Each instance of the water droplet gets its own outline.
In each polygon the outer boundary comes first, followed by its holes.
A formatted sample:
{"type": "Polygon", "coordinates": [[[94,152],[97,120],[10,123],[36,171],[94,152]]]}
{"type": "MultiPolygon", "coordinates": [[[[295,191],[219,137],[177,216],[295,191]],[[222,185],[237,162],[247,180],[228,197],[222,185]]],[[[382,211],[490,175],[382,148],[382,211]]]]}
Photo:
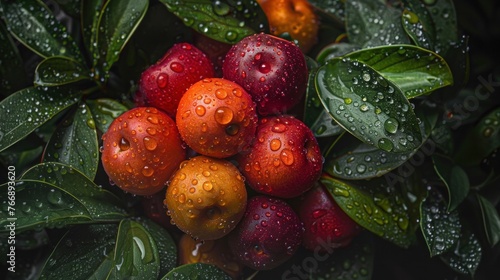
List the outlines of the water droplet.
{"type": "Polygon", "coordinates": [[[348,105],[352,103],[352,99],[350,98],[345,98],[344,101],[344,103],[348,105]]]}
{"type": "Polygon", "coordinates": [[[286,125],[281,123],[276,123],[276,124],[272,126],[271,130],[274,132],[281,133],[285,132],[287,129],[286,125]]]}
{"type": "Polygon", "coordinates": [[[366,166],[363,164],[359,164],[358,166],[357,164],[356,171],[361,174],[365,172],[366,170],[366,166]]]}
{"type": "Polygon", "coordinates": [[[153,175],[154,174],[154,170],[151,168],[148,167],[150,166],[144,166],[142,170],[142,174],[147,177],[149,177],[153,175]]]}
{"type": "Polygon", "coordinates": [[[180,63],[176,62],[172,62],[170,65],[170,69],[175,72],[178,73],[180,73],[184,71],[184,66],[180,63]]]}
{"type": "Polygon", "coordinates": [[[216,122],[223,125],[226,124],[230,123],[233,119],[234,114],[232,110],[228,107],[222,106],[217,109],[215,113],[215,118],[216,122]]]}
{"type": "Polygon", "coordinates": [[[270,143],[270,148],[272,151],[276,151],[281,148],[281,141],[278,139],[272,139],[270,143]]]}
{"type": "Polygon", "coordinates": [[[160,73],[157,78],[156,83],[157,81],[157,86],[160,88],[165,88],[167,86],[168,82],[168,75],[164,73],[160,73]]]}
{"type": "Polygon", "coordinates": [[[200,105],[198,105],[195,109],[196,114],[199,116],[204,116],[206,112],[206,108],[204,106],[200,105]]]}
{"type": "Polygon", "coordinates": [[[60,191],[53,189],[51,189],[48,194],[47,197],[48,200],[51,204],[56,205],[61,205],[62,203],[62,195],[60,191]]]}
{"type": "Polygon", "coordinates": [[[209,181],[205,181],[202,186],[205,191],[211,191],[213,188],[213,186],[211,182],[209,181]]]}
{"type": "Polygon", "coordinates": [[[125,151],[129,149],[130,148],[130,144],[128,140],[122,137],[119,143],[119,146],[121,151],[125,151]]]}
{"type": "Polygon", "coordinates": [[[370,74],[366,73],[365,72],[362,76],[363,80],[367,82],[370,81],[371,77],[370,74]]]}
{"type": "Polygon", "coordinates": [[[378,147],[383,150],[390,152],[393,148],[393,144],[389,139],[385,138],[380,138],[378,142],[378,147]]]}
{"type": "Polygon", "coordinates": [[[284,149],[283,149],[280,155],[280,158],[283,163],[288,166],[293,164],[294,162],[294,157],[292,151],[287,148],[286,148],[284,149]]]}
{"type": "Polygon", "coordinates": [[[360,111],[365,112],[369,110],[369,106],[365,104],[363,104],[359,107],[360,109],[360,111]]]}
{"type": "Polygon", "coordinates": [[[217,98],[222,100],[226,98],[227,98],[228,95],[226,90],[221,88],[220,88],[215,91],[215,94],[217,98]]]}
{"type": "Polygon", "coordinates": [[[153,138],[148,137],[144,137],[143,140],[144,145],[146,149],[152,151],[156,149],[157,145],[157,141],[153,138]]]}
{"type": "Polygon", "coordinates": [[[403,12],[403,18],[405,18],[409,23],[413,24],[417,24],[419,21],[419,17],[414,13],[406,9],[403,12]]]}
{"type": "Polygon", "coordinates": [[[488,128],[485,128],[483,132],[483,136],[488,138],[489,137],[493,134],[494,129],[490,127],[486,127],[488,128]]]}
{"type": "Polygon", "coordinates": [[[399,124],[397,120],[393,118],[388,118],[384,123],[384,129],[388,132],[392,134],[396,133],[398,129],[399,124]]]}

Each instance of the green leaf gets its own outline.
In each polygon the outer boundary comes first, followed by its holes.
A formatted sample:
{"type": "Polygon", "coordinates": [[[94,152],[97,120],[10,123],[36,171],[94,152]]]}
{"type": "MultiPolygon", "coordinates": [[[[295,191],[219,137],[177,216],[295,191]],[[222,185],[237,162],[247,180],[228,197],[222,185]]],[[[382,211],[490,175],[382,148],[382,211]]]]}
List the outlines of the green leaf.
{"type": "Polygon", "coordinates": [[[362,185],[357,185],[349,184],[328,176],[323,176],[320,180],[330,192],[334,199],[343,210],[358,224],[384,239],[389,241],[401,247],[406,248],[411,245],[414,234],[410,229],[412,224],[417,221],[410,221],[410,217],[407,208],[410,207],[398,191],[398,190],[391,186],[377,185],[372,186],[362,185]]]}
{"type": "Polygon", "coordinates": [[[158,249],[160,264],[160,268],[159,275],[164,275],[173,269],[177,266],[177,249],[176,244],[174,240],[167,230],[154,222],[150,220],[145,219],[141,219],[136,221],[141,224],[149,233],[153,239],[158,249]]]}
{"type": "Polygon", "coordinates": [[[44,266],[39,279],[106,279],[110,271],[115,265],[112,260],[113,252],[116,243],[115,239],[118,227],[116,224],[104,224],[102,225],[87,225],[77,226],[69,230],[60,240],[51,253],[44,266]]]}
{"type": "Polygon", "coordinates": [[[448,49],[458,40],[458,25],[457,16],[453,0],[437,0],[427,7],[430,13],[430,15],[435,26],[435,41],[434,48],[436,52],[441,53],[447,53],[448,49]]]}
{"type": "Polygon", "coordinates": [[[365,48],[383,45],[402,44],[409,44],[410,42],[401,24],[401,11],[385,3],[385,1],[361,0],[355,1],[345,1],[345,17],[347,34],[350,42],[365,48]]]}
{"type": "Polygon", "coordinates": [[[122,220],[119,227],[118,231],[113,259],[114,265],[111,270],[109,276],[112,279],[125,279],[133,275],[138,279],[157,279],[159,275],[160,264],[160,260],[156,243],[153,238],[145,228],[137,222],[129,220],[122,220]]]}
{"type": "Polygon", "coordinates": [[[17,1],[2,1],[2,16],[6,23],[7,27],[13,36],[31,50],[41,56],[45,58],[53,56],[63,56],[72,58],[78,61],[84,61],[77,44],[67,32],[65,26],[59,22],[41,0],[19,0],[17,1]]]}
{"type": "Polygon", "coordinates": [[[412,98],[426,94],[428,94],[437,89],[453,84],[453,75],[447,63],[442,57],[435,53],[416,46],[408,45],[392,45],[360,50],[351,53],[346,56],[352,60],[356,60],[364,63],[380,73],[386,79],[392,82],[403,91],[407,98],[412,98]]]}
{"type": "Polygon", "coordinates": [[[91,180],[95,178],[97,172],[99,160],[99,147],[95,122],[92,116],[90,109],[83,102],[76,111],[65,118],[53,134],[45,149],[43,160],[45,162],[59,162],[73,167],[81,172],[91,180]]]}
{"type": "Polygon", "coordinates": [[[105,77],[118,58],[121,52],[127,42],[131,37],[143,18],[148,8],[149,1],[145,0],[110,0],[105,3],[99,17],[97,32],[97,48],[93,50],[94,66],[103,69],[105,77]]]}
{"type": "Polygon", "coordinates": [[[228,280],[233,279],[226,274],[220,269],[215,266],[216,265],[201,263],[193,263],[191,264],[187,264],[181,265],[172,270],[161,278],[163,280],[194,280],[192,279],[201,280],[211,280],[215,279],[220,280],[228,280]]]}
{"type": "Polygon", "coordinates": [[[435,154],[432,158],[434,163],[434,168],[437,174],[446,186],[448,191],[448,211],[452,211],[458,207],[468,195],[470,188],[469,178],[467,174],[460,166],[456,165],[454,161],[449,158],[440,156],[435,154]]]}
{"type": "Polygon", "coordinates": [[[476,194],[475,196],[480,208],[480,213],[482,218],[484,229],[486,236],[487,240],[491,247],[495,246],[500,240],[500,217],[498,212],[495,207],[490,201],[480,194],[476,194]]]}
{"type": "Polygon", "coordinates": [[[83,80],[90,80],[90,74],[84,65],[70,58],[59,56],[53,56],[46,59],[39,63],[35,71],[34,84],[37,86],[56,86],[68,84],[83,80]]]}
{"type": "MultiPolygon", "coordinates": [[[[72,200],[84,206],[92,219],[97,221],[99,220],[106,221],[108,220],[115,221],[126,216],[123,203],[119,198],[109,191],[97,185],[91,180],[79,171],[67,165],[55,162],[39,163],[28,170],[22,175],[21,180],[37,180],[48,184],[60,192],[71,196],[72,200]]],[[[49,193],[47,190],[45,193],[49,193]]]]}
{"type": "Polygon", "coordinates": [[[455,246],[450,250],[440,256],[441,259],[452,269],[460,273],[468,275],[473,277],[481,261],[482,254],[482,250],[480,242],[474,234],[470,232],[466,232],[462,231],[459,242],[455,243],[455,246]]]}
{"type": "Polygon", "coordinates": [[[463,139],[459,148],[455,156],[455,160],[461,164],[469,166],[478,164],[486,157],[492,153],[492,152],[500,147],[500,107],[497,107],[485,116],[465,135],[465,139],[463,139]]]}
{"type": "Polygon", "coordinates": [[[123,113],[129,109],[126,106],[113,99],[103,98],[92,100],[86,100],[87,105],[91,112],[94,120],[95,125],[101,132],[105,133],[110,125],[111,125],[112,121],[123,113]]]}
{"type": "Polygon", "coordinates": [[[346,55],[352,52],[359,50],[359,46],[350,43],[340,42],[335,42],[328,45],[321,49],[321,50],[316,57],[317,62],[322,65],[323,64],[324,64],[329,60],[331,60],[337,57],[341,57],[346,55]]]}
{"type": "Polygon", "coordinates": [[[185,0],[181,2],[174,0],[159,0],[164,3],[168,9],[183,21],[185,25],[191,27],[200,33],[213,39],[230,44],[234,44],[249,35],[261,32],[269,33],[267,18],[257,1],[249,0],[236,1],[221,0],[223,1],[200,0],[185,0]]]}
{"type": "Polygon", "coordinates": [[[26,83],[28,79],[27,79],[25,71],[23,67],[23,62],[18,49],[3,23],[4,22],[0,22],[0,78],[0,94],[4,96],[4,97],[13,92],[23,87],[26,83]]]}
{"type": "Polygon", "coordinates": [[[38,180],[23,179],[14,183],[7,183],[0,186],[1,191],[0,196],[2,203],[2,209],[0,212],[0,232],[5,233],[10,229],[5,227],[14,221],[15,223],[15,229],[17,233],[31,229],[35,229],[61,227],[71,224],[85,223],[92,220],[91,216],[86,207],[76,198],[69,193],[60,188],[49,183],[38,180]],[[8,199],[9,191],[15,191],[15,204],[9,208],[8,199]],[[8,220],[14,218],[16,220],[8,220]]]}
{"type": "Polygon", "coordinates": [[[420,226],[423,236],[425,240],[431,256],[440,255],[449,250],[458,242],[460,235],[461,225],[458,212],[456,210],[448,211],[442,196],[436,192],[431,192],[431,196],[430,194],[421,205],[420,209],[421,213],[420,226]]]}
{"type": "Polygon", "coordinates": [[[345,13],[344,4],[345,1],[341,0],[309,0],[310,3],[319,11],[340,22],[343,22],[344,20],[345,13]]]}
{"type": "Polygon", "coordinates": [[[81,21],[83,40],[88,53],[94,56],[93,59],[97,59],[98,51],[96,51],[98,30],[99,18],[100,13],[105,0],[87,0],[81,2],[81,21]]]}
{"type": "Polygon", "coordinates": [[[435,27],[429,12],[426,7],[425,4],[418,0],[404,0],[405,8],[402,13],[402,23],[403,27],[408,35],[411,39],[416,45],[429,50],[434,50],[435,27]]]}
{"type": "Polygon", "coordinates": [[[320,99],[324,106],[338,123],[353,135],[364,142],[390,152],[404,152],[413,150],[421,145],[422,137],[418,120],[410,103],[396,85],[386,79],[375,70],[363,63],[346,58],[332,60],[319,68],[315,80],[320,99]]]}
{"type": "Polygon", "coordinates": [[[0,102],[0,118],[2,121],[2,125],[0,128],[0,151],[4,150],[29,134],[62,111],[77,102],[80,98],[81,93],[70,90],[57,87],[49,88],[27,88],[19,91],[9,96],[0,102]]]}

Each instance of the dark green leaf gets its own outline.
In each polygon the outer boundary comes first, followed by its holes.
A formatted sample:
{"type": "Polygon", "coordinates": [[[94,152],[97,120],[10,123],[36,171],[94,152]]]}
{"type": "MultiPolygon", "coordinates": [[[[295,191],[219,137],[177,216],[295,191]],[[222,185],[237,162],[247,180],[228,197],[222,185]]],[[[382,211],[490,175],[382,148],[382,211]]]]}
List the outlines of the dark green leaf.
{"type": "Polygon", "coordinates": [[[480,263],[482,255],[482,250],[480,242],[474,234],[470,232],[466,232],[462,231],[461,233],[459,242],[455,243],[455,246],[450,250],[440,256],[443,261],[448,264],[450,268],[456,271],[473,277],[480,263]]]}
{"type": "Polygon", "coordinates": [[[19,91],[11,95],[0,102],[0,118],[2,121],[2,125],[0,128],[0,152],[17,142],[65,109],[74,104],[80,99],[80,93],[70,90],[57,87],[49,88],[27,88],[19,91]]]}
{"type": "Polygon", "coordinates": [[[435,43],[434,48],[436,52],[445,54],[453,43],[454,44],[458,39],[458,26],[457,17],[453,0],[438,0],[432,1],[433,3],[426,8],[430,11],[430,15],[435,26],[435,43]]]}
{"type": "Polygon", "coordinates": [[[101,98],[102,99],[88,100],[86,102],[91,112],[94,120],[95,125],[102,133],[106,132],[108,128],[112,121],[123,113],[129,109],[126,106],[113,99],[101,98]]]}
{"type": "Polygon", "coordinates": [[[430,14],[425,5],[425,4],[418,0],[404,0],[405,8],[402,13],[402,23],[403,27],[408,35],[416,45],[429,50],[434,50],[435,27],[430,14]]]}
{"type": "Polygon", "coordinates": [[[54,56],[45,59],[36,67],[35,73],[34,84],[38,86],[58,86],[76,82],[81,80],[90,79],[90,74],[84,65],[70,58],[59,56],[54,56]]]}
{"type": "Polygon", "coordinates": [[[200,33],[213,39],[226,43],[233,44],[239,41],[243,38],[249,35],[261,32],[269,33],[267,18],[257,2],[252,0],[234,1],[230,1],[224,0],[220,1],[202,0],[187,0],[180,2],[176,0],[159,0],[166,5],[168,9],[183,21],[185,25],[191,27],[200,33]]]}
{"type": "Polygon", "coordinates": [[[326,187],[340,207],[355,221],[360,225],[377,235],[401,247],[406,248],[410,246],[414,233],[408,227],[416,221],[411,221],[407,209],[409,206],[401,196],[398,190],[391,186],[377,185],[379,186],[355,185],[346,183],[328,176],[323,176],[320,180],[326,187]]]}
{"type": "Polygon", "coordinates": [[[481,119],[478,124],[467,133],[460,146],[455,157],[456,161],[465,165],[475,165],[480,163],[482,159],[486,157],[500,147],[500,107],[497,107],[481,119]]]}
{"type": "Polygon", "coordinates": [[[177,250],[176,243],[167,230],[159,225],[150,220],[142,219],[137,221],[147,230],[155,242],[158,249],[160,264],[160,268],[159,275],[164,275],[176,267],[177,263],[177,250]]]}
{"type": "Polygon", "coordinates": [[[368,144],[390,152],[403,152],[415,150],[422,143],[422,136],[417,118],[410,103],[396,85],[386,79],[373,69],[365,64],[346,58],[348,59],[335,59],[320,67],[315,80],[320,99],[324,106],[338,123],[353,135],[368,144]]]}
{"type": "Polygon", "coordinates": [[[11,93],[20,89],[24,85],[26,84],[27,80],[26,74],[23,67],[23,62],[20,54],[12,38],[2,22],[0,22],[0,78],[0,95],[6,96],[11,93]]]}
{"type": "Polygon", "coordinates": [[[432,192],[423,202],[420,209],[421,213],[420,227],[430,253],[430,256],[440,255],[449,250],[456,244],[460,236],[461,225],[458,212],[456,210],[449,212],[442,196],[436,192],[432,192]]]}
{"type": "Polygon", "coordinates": [[[110,270],[114,268],[115,264],[112,259],[116,241],[116,237],[118,226],[115,224],[106,224],[102,225],[90,225],[78,226],[71,229],[63,236],[49,257],[43,268],[40,279],[105,279],[108,277],[110,270]]]}
{"type": "Polygon", "coordinates": [[[421,95],[428,94],[437,89],[453,84],[453,76],[445,60],[437,54],[419,47],[408,45],[392,45],[360,50],[346,55],[353,60],[361,61],[380,73],[385,78],[393,83],[402,90],[407,98],[413,98],[421,95]]]}
{"type": "Polygon", "coordinates": [[[97,43],[97,48],[93,50],[94,58],[98,59],[93,61],[95,66],[105,71],[104,75],[107,75],[107,73],[118,59],[121,52],[125,45],[132,35],[142,20],[148,8],[149,1],[145,0],[110,0],[105,3],[99,17],[97,43]]]}
{"type": "MultiPolygon", "coordinates": [[[[64,194],[71,195],[74,201],[84,206],[92,219],[97,220],[115,220],[123,218],[127,215],[124,209],[123,202],[112,193],[95,184],[94,182],[77,170],[69,166],[55,162],[46,162],[34,166],[23,174],[21,180],[38,180],[50,185],[64,194]]],[[[49,193],[47,190],[45,193],[49,193]]]]}
{"type": "Polygon", "coordinates": [[[310,3],[316,8],[321,11],[325,14],[340,22],[344,21],[345,14],[344,3],[346,1],[338,0],[309,0],[310,3]]]}
{"type": "Polygon", "coordinates": [[[476,198],[479,204],[482,219],[484,228],[484,232],[486,233],[486,237],[488,242],[492,247],[496,245],[500,240],[500,217],[498,212],[493,204],[482,195],[476,194],[476,198]]]}
{"type": "Polygon", "coordinates": [[[211,280],[215,279],[220,280],[228,280],[233,279],[226,274],[220,269],[215,266],[216,265],[201,263],[193,263],[191,264],[187,264],[181,265],[172,270],[161,278],[163,280],[211,280]]]}
{"type": "Polygon", "coordinates": [[[410,42],[401,24],[401,11],[393,7],[386,4],[385,1],[361,0],[355,1],[345,1],[346,30],[350,42],[356,45],[362,46],[363,48],[372,47],[383,45],[402,44],[409,44],[410,42]]]}
{"type": "Polygon", "coordinates": [[[2,209],[0,212],[0,232],[5,232],[11,229],[5,227],[14,220],[8,219],[15,218],[15,229],[17,233],[32,229],[62,227],[69,224],[75,224],[88,222],[92,220],[91,216],[86,207],[76,198],[61,188],[40,180],[23,179],[15,182],[13,187],[11,183],[0,185],[1,190],[0,197],[2,204],[2,209]],[[9,208],[8,201],[8,196],[12,195],[9,191],[12,186],[15,190],[15,204],[9,208]]]}
{"type": "Polygon", "coordinates": [[[80,62],[84,60],[76,43],[67,32],[65,26],[60,23],[42,1],[24,0],[2,2],[3,11],[2,16],[6,23],[7,27],[13,35],[17,39],[27,47],[39,55],[45,58],[53,56],[63,56],[75,59],[80,62]]]}
{"type": "Polygon", "coordinates": [[[316,59],[321,65],[334,58],[344,56],[352,52],[359,50],[359,46],[349,43],[342,42],[338,43],[336,42],[330,44],[326,46],[320,51],[316,57],[316,59]]]}
{"type": "Polygon", "coordinates": [[[80,14],[82,2],[84,2],[88,0],[82,1],[84,0],[55,0],[61,9],[66,13],[70,15],[71,17],[78,18],[80,14]]]}
{"type": "Polygon", "coordinates": [[[126,279],[134,275],[137,279],[157,279],[159,275],[160,264],[160,260],[156,243],[153,238],[145,228],[137,222],[129,220],[122,220],[119,227],[118,231],[113,259],[114,265],[111,270],[109,276],[112,279],[126,279]]]}
{"type": "Polygon", "coordinates": [[[59,162],[73,167],[81,172],[90,179],[93,180],[96,176],[99,160],[99,149],[95,122],[92,116],[90,109],[83,103],[61,123],[52,136],[46,147],[43,159],[44,162],[59,162]]]}
{"type": "Polygon", "coordinates": [[[468,176],[466,172],[459,166],[454,163],[451,159],[437,155],[435,155],[432,157],[434,164],[434,168],[436,172],[446,186],[448,191],[448,211],[452,211],[456,209],[468,195],[470,189],[470,185],[468,176]]]}
{"type": "Polygon", "coordinates": [[[81,13],[82,37],[89,54],[95,56],[94,59],[97,59],[98,52],[96,49],[97,45],[97,41],[99,18],[100,13],[105,0],[86,0],[81,2],[81,6],[82,4],[81,13]]]}

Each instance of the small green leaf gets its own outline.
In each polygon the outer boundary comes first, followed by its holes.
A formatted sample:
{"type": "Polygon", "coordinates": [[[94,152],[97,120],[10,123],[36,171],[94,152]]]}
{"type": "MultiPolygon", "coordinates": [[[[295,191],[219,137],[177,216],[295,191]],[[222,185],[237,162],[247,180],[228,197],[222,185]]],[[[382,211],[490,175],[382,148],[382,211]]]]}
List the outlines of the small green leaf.
{"type": "Polygon", "coordinates": [[[420,208],[421,213],[420,226],[423,236],[425,240],[431,256],[440,255],[449,250],[454,246],[460,237],[461,224],[459,219],[459,215],[456,210],[449,212],[442,196],[436,192],[432,192],[423,202],[420,208]]]}
{"type": "Polygon", "coordinates": [[[5,97],[11,93],[20,89],[28,82],[24,68],[22,59],[18,49],[3,23],[4,22],[0,22],[0,77],[2,77],[0,80],[0,97],[5,97]]]}
{"type": "Polygon", "coordinates": [[[101,225],[98,224],[94,225],[87,225],[77,226],[69,230],[60,240],[53,250],[46,262],[40,275],[40,279],[106,279],[111,269],[116,265],[112,260],[113,253],[116,242],[115,240],[118,227],[116,224],[105,224],[101,225]]]}
{"type": "Polygon", "coordinates": [[[181,2],[174,0],[159,0],[173,13],[183,21],[185,25],[191,27],[200,33],[213,39],[230,44],[234,44],[249,35],[261,32],[269,33],[267,18],[257,1],[248,0],[238,1],[231,1],[225,0],[221,1],[201,0],[185,0],[181,2]]]}
{"type": "Polygon", "coordinates": [[[350,53],[359,50],[359,46],[350,43],[340,42],[339,43],[335,42],[328,45],[321,49],[321,50],[316,57],[316,59],[320,65],[325,64],[327,61],[337,57],[342,57],[349,54],[350,53]]]}
{"type": "Polygon", "coordinates": [[[459,148],[455,156],[455,160],[460,163],[468,166],[472,165],[476,165],[480,163],[482,159],[483,159],[500,147],[500,107],[497,107],[485,116],[466,134],[465,139],[463,139],[459,148]]]}
{"type": "Polygon", "coordinates": [[[440,156],[435,154],[432,158],[434,163],[434,168],[437,174],[446,186],[448,191],[448,211],[452,211],[458,207],[468,195],[470,189],[470,185],[468,176],[466,172],[459,166],[454,163],[454,161],[449,158],[440,156]]]}
{"type": "Polygon", "coordinates": [[[129,109],[126,106],[113,99],[101,98],[100,99],[90,100],[86,101],[87,105],[91,112],[94,120],[95,126],[103,133],[105,133],[112,122],[116,118],[129,109]]]}
{"type": "Polygon", "coordinates": [[[402,90],[407,98],[412,98],[430,93],[435,90],[453,84],[453,75],[446,61],[440,56],[435,53],[416,46],[408,45],[392,45],[360,50],[351,53],[346,56],[353,60],[361,61],[380,73],[385,78],[393,83],[402,90]]]}
{"type": "Polygon", "coordinates": [[[110,220],[117,220],[126,216],[123,203],[119,198],[109,191],[97,185],[83,174],[77,170],[69,166],[55,162],[47,162],[35,165],[24,173],[21,178],[23,180],[37,180],[43,182],[60,190],[61,192],[72,196],[74,201],[85,206],[86,210],[92,219],[105,221],[110,220]]]}
{"type": "Polygon", "coordinates": [[[27,88],[19,91],[9,96],[0,102],[0,118],[2,121],[2,125],[0,128],[0,152],[22,139],[46,122],[68,107],[76,103],[80,98],[81,93],[70,90],[57,87],[49,88],[27,88]]]}
{"type": "Polygon", "coordinates": [[[177,249],[176,244],[174,240],[167,230],[154,222],[150,220],[144,219],[136,221],[139,223],[147,230],[155,242],[158,249],[160,264],[160,268],[159,275],[164,275],[176,267],[177,263],[177,249]]]}
{"type": "Polygon", "coordinates": [[[410,229],[415,221],[410,221],[410,217],[408,211],[409,206],[401,195],[394,187],[381,185],[377,186],[355,185],[349,184],[328,176],[323,176],[320,180],[326,187],[340,207],[358,224],[384,239],[389,241],[401,247],[406,248],[411,245],[414,233],[410,229]]]}
{"type": "Polygon", "coordinates": [[[391,6],[384,1],[362,0],[356,1],[345,1],[345,13],[346,29],[349,40],[353,44],[358,45],[364,48],[386,45],[401,44],[409,44],[410,42],[401,24],[401,11],[391,6]]]}
{"type": "MultiPolygon", "coordinates": [[[[83,40],[87,49],[88,53],[95,56],[99,54],[96,50],[97,45],[97,41],[99,18],[100,13],[105,0],[87,0],[81,2],[81,21],[83,40]]],[[[96,59],[96,57],[93,58],[96,59]]]]}
{"type": "Polygon", "coordinates": [[[45,162],[59,162],[71,166],[84,174],[92,181],[95,177],[97,172],[99,160],[99,149],[95,122],[92,116],[90,109],[83,103],[73,113],[66,117],[53,134],[45,149],[43,160],[45,162]]]}
{"type": "Polygon", "coordinates": [[[481,261],[482,254],[482,250],[481,245],[478,239],[474,234],[470,232],[466,232],[462,231],[459,242],[455,243],[455,246],[450,250],[440,256],[441,259],[452,269],[460,273],[468,275],[473,277],[481,261]]]}
{"type": "Polygon", "coordinates": [[[415,150],[422,143],[422,135],[419,123],[411,105],[399,88],[370,67],[360,62],[346,58],[332,60],[319,68],[315,80],[320,99],[331,115],[341,126],[363,142],[389,152],[403,152],[415,150]]]}
{"type": "Polygon", "coordinates": [[[193,263],[191,264],[187,264],[181,265],[175,268],[161,278],[161,280],[194,280],[192,279],[201,280],[211,280],[215,279],[220,280],[229,280],[233,278],[226,274],[220,269],[214,265],[210,264],[200,263],[193,263]]]}
{"type": "Polygon", "coordinates": [[[434,48],[436,52],[445,54],[448,50],[458,39],[458,25],[457,16],[453,0],[436,0],[426,8],[430,11],[430,15],[435,26],[435,44],[434,48]]]}
{"type": "Polygon", "coordinates": [[[65,26],[59,22],[43,2],[39,0],[19,0],[17,1],[8,1],[2,2],[3,11],[2,16],[5,21],[8,28],[13,36],[30,49],[39,55],[45,58],[53,56],[63,56],[73,58],[78,61],[84,61],[77,44],[67,32],[65,26]]]}
{"type": "Polygon", "coordinates": [[[402,23],[403,27],[408,35],[411,39],[416,45],[429,50],[434,50],[435,31],[435,27],[429,12],[426,7],[425,4],[418,0],[404,0],[405,8],[402,13],[402,23]]]}
{"type": "Polygon", "coordinates": [[[492,247],[496,245],[500,240],[500,217],[498,212],[493,204],[482,195],[476,194],[476,198],[479,204],[481,217],[483,222],[484,230],[488,242],[492,247]]]}
{"type": "Polygon", "coordinates": [[[113,259],[115,265],[111,269],[109,276],[112,279],[125,279],[133,275],[139,279],[157,279],[159,275],[160,264],[160,260],[156,243],[148,231],[140,224],[134,221],[128,220],[122,220],[119,227],[116,239],[115,249],[113,259]]]}
{"type": "Polygon", "coordinates": [[[54,56],[45,59],[37,66],[35,73],[34,84],[38,86],[56,86],[68,84],[87,79],[90,79],[90,74],[84,65],[70,58],[59,56],[54,56]]]}
{"type": "Polygon", "coordinates": [[[99,17],[99,21],[97,29],[97,48],[93,50],[94,62],[94,66],[102,68],[106,75],[116,61],[117,61],[122,50],[140,23],[148,9],[149,1],[145,0],[110,0],[105,3],[99,17]]]}

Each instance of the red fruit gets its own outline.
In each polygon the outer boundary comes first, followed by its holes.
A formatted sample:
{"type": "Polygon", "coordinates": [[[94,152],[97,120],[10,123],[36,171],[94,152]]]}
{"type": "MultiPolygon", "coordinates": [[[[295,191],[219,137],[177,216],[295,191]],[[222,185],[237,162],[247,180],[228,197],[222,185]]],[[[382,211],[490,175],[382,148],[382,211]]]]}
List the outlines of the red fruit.
{"type": "Polygon", "coordinates": [[[261,119],[257,127],[256,138],[249,150],[236,156],[236,160],[242,173],[245,177],[249,186],[258,192],[282,198],[289,198],[298,196],[311,188],[321,175],[323,163],[322,155],[317,141],[310,129],[301,121],[291,116],[272,116],[261,119]]]}
{"type": "Polygon", "coordinates": [[[125,191],[138,195],[151,195],[163,189],[168,179],[186,157],[186,153],[175,123],[167,114],[152,107],[138,107],[127,111],[113,121],[105,134],[103,134],[102,159],[103,168],[111,180],[119,187],[125,191]]]}
{"type": "Polygon", "coordinates": [[[188,43],[180,43],[172,46],[160,60],[155,64],[151,66],[142,73],[139,83],[138,92],[135,102],[139,106],[142,104],[160,109],[166,112],[170,117],[175,118],[177,107],[180,99],[186,90],[194,83],[204,78],[213,77],[215,76],[214,68],[210,60],[204,53],[194,46],[188,43]]]}
{"type": "Polygon", "coordinates": [[[194,45],[207,55],[213,64],[216,75],[216,77],[222,77],[222,67],[224,58],[229,50],[232,46],[231,44],[224,43],[213,39],[197,32],[194,32],[194,45]]]}
{"type": "Polygon", "coordinates": [[[333,248],[345,247],[351,242],[352,238],[360,233],[361,227],[353,220],[340,208],[326,188],[319,183],[306,193],[300,203],[298,209],[298,213],[304,224],[305,230],[303,238],[303,244],[305,248],[314,251],[325,251],[324,244],[327,244],[333,248]]]}
{"type": "Polygon", "coordinates": [[[253,197],[248,200],[247,208],[243,218],[238,225],[228,236],[228,242],[233,253],[242,263],[251,268],[257,270],[268,270],[276,267],[291,258],[301,244],[304,227],[295,211],[283,200],[262,195],[253,197]]]}
{"type": "Polygon", "coordinates": [[[241,85],[249,92],[256,103],[259,114],[266,115],[284,113],[298,103],[304,95],[307,87],[308,71],[303,53],[295,44],[291,42],[272,35],[262,33],[245,37],[239,42],[234,45],[228,52],[223,63],[223,77],[233,81],[241,85]]]}

